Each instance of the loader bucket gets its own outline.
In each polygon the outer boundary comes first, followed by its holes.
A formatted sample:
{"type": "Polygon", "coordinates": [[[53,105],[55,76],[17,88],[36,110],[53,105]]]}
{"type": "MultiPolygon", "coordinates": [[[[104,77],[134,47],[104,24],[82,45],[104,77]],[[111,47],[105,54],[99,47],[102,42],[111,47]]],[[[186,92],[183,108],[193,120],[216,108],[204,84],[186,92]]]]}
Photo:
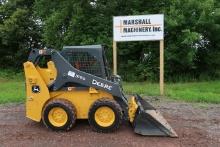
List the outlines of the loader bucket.
{"type": "Polygon", "coordinates": [[[136,102],[137,106],[137,110],[136,110],[134,118],[132,122],[134,128],[134,132],[138,134],[150,136],[162,136],[177,137],[177,135],[176,133],[171,127],[168,123],[158,111],[151,105],[138,95],[137,94],[134,98],[136,102]]]}

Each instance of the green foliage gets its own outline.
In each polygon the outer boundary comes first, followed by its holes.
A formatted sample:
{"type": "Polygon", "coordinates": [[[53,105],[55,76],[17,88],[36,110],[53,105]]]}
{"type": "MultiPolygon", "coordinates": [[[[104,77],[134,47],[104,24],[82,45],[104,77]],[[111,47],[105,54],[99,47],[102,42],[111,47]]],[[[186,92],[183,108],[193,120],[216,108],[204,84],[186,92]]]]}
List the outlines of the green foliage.
{"type": "Polygon", "coordinates": [[[34,3],[34,0],[24,1],[26,0],[9,0],[4,3],[1,3],[0,8],[0,14],[1,18],[0,25],[0,52],[1,56],[0,61],[0,67],[2,68],[7,67],[20,68],[23,61],[27,60],[27,56],[28,48],[33,47],[38,44],[39,34],[39,30],[37,24],[34,19],[32,14],[33,12],[32,7],[34,3]]]}
{"type": "Polygon", "coordinates": [[[22,72],[19,71],[21,70],[7,69],[0,69],[0,83],[2,81],[15,80],[20,81],[24,80],[24,73],[22,72]]]}
{"type": "MultiPolygon", "coordinates": [[[[34,47],[39,47],[38,43],[60,50],[65,45],[105,44],[109,49],[107,53],[110,60],[112,55],[111,51],[112,45],[112,17],[115,16],[163,13],[165,14],[165,79],[172,81],[185,80],[216,79],[220,78],[220,1],[216,0],[153,0],[144,1],[138,0],[126,0],[128,1],[118,0],[107,1],[99,0],[94,1],[86,0],[31,0],[27,1],[23,0],[5,0],[0,2],[0,52],[1,56],[0,61],[0,67],[20,67],[21,63],[27,58],[28,51],[27,48],[34,47]]],[[[159,65],[159,42],[127,42],[125,43],[118,43],[119,63],[119,74],[127,81],[144,81],[142,80],[158,81],[159,65]]]]}

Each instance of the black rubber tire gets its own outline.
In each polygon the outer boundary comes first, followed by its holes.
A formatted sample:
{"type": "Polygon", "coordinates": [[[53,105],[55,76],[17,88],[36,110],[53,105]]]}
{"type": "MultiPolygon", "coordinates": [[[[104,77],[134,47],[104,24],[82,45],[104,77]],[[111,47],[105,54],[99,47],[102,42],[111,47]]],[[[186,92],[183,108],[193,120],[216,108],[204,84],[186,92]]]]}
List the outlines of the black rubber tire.
{"type": "Polygon", "coordinates": [[[107,133],[115,131],[119,128],[122,121],[122,114],[123,116],[122,110],[119,104],[114,100],[107,98],[102,98],[98,100],[94,102],[94,103],[90,108],[88,118],[89,123],[91,127],[94,131],[103,133],[107,133]],[[111,126],[105,127],[98,125],[95,120],[95,113],[98,108],[102,106],[106,106],[110,108],[114,111],[115,116],[115,120],[113,124],[111,126]]]}
{"type": "Polygon", "coordinates": [[[76,110],[73,104],[67,100],[63,99],[55,99],[50,101],[45,105],[45,106],[43,110],[42,116],[42,120],[45,126],[50,129],[56,131],[68,131],[72,129],[75,124],[76,120],[76,110]],[[68,118],[66,124],[60,127],[57,127],[51,124],[49,120],[48,115],[51,109],[55,107],[59,107],[65,110],[67,114],[68,118]]]}

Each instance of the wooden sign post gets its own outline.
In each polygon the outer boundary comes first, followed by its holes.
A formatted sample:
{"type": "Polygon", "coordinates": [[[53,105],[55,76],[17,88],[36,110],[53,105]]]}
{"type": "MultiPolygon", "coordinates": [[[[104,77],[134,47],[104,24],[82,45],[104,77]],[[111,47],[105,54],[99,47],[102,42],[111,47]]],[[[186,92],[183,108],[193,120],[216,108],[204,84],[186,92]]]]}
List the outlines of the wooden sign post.
{"type": "Polygon", "coordinates": [[[164,95],[164,15],[162,14],[155,14],[153,15],[144,15],[124,16],[118,16],[113,18],[113,31],[114,35],[113,40],[113,74],[116,75],[117,73],[117,42],[130,41],[153,41],[157,40],[160,41],[160,91],[160,95],[164,95]]]}
{"type": "Polygon", "coordinates": [[[113,41],[113,74],[116,75],[117,75],[117,42],[115,41],[113,41]]]}
{"type": "Polygon", "coordinates": [[[160,95],[164,95],[164,40],[160,40],[160,95]]]}

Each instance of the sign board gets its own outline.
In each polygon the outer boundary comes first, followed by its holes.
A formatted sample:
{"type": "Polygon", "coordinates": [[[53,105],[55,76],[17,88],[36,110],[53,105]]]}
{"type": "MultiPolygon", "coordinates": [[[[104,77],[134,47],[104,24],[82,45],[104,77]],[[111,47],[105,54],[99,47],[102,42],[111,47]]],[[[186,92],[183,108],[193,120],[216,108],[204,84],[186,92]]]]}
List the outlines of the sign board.
{"type": "Polygon", "coordinates": [[[134,41],[153,40],[163,40],[164,38],[164,15],[162,14],[157,14],[153,15],[144,15],[124,16],[120,16],[114,17],[113,21],[113,25],[114,41],[118,42],[121,41],[134,41]]]}

